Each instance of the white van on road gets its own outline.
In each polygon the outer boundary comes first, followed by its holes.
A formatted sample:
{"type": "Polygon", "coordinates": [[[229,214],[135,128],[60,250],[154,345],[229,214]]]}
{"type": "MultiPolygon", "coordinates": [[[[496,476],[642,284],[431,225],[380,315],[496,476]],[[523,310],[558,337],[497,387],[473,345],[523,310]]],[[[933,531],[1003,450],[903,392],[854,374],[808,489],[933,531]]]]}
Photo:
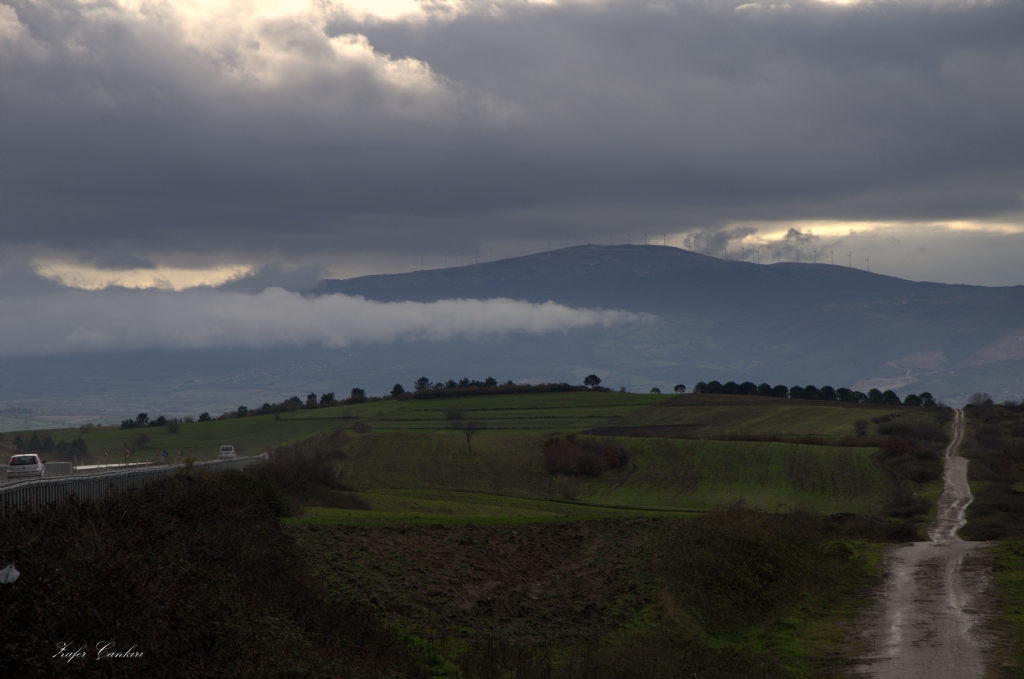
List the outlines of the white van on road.
{"type": "Polygon", "coordinates": [[[234,459],[236,456],[233,446],[229,445],[224,445],[220,447],[219,454],[219,459],[223,460],[228,459],[234,459]]]}

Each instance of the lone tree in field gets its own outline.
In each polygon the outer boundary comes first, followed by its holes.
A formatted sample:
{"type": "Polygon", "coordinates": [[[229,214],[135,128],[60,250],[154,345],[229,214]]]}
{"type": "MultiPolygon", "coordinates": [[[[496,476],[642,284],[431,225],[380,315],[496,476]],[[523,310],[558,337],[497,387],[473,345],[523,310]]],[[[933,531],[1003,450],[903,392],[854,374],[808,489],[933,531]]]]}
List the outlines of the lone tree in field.
{"type": "Polygon", "coordinates": [[[660,388],[656,387],[652,387],[650,391],[650,393],[655,394],[661,394],[661,392],[660,388]]]}
{"type": "Polygon", "coordinates": [[[391,395],[396,397],[401,395],[405,393],[405,389],[400,383],[396,383],[391,391],[391,395]]]}
{"type": "Polygon", "coordinates": [[[479,431],[487,428],[487,422],[472,420],[457,425],[457,428],[461,430],[465,436],[470,454],[473,454],[471,443],[473,436],[479,431]]]}
{"type": "Polygon", "coordinates": [[[686,392],[686,388],[685,384],[678,384],[674,386],[674,392],[680,394],[681,394],[686,392]]]}
{"type": "Polygon", "coordinates": [[[600,385],[602,380],[597,375],[591,374],[586,377],[583,382],[586,387],[592,388],[596,387],[600,385]]]}

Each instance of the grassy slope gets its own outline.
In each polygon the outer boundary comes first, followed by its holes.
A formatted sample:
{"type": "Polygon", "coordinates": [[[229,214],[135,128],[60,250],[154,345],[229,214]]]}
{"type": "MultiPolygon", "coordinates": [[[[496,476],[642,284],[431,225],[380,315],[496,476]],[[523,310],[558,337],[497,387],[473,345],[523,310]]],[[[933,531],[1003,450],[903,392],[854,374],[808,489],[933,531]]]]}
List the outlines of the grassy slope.
{"type": "Polygon", "coordinates": [[[745,433],[790,436],[812,435],[824,438],[839,438],[853,433],[855,420],[870,419],[880,416],[897,414],[906,422],[930,422],[934,416],[931,412],[919,409],[860,404],[852,404],[739,396],[719,396],[683,395],[651,407],[636,410],[613,422],[609,426],[642,428],[646,425],[684,427],[688,436],[701,437],[745,433]]]}
{"type": "MultiPolygon", "coordinates": [[[[220,444],[231,444],[245,454],[257,454],[267,449],[338,429],[350,429],[357,420],[367,421],[376,431],[402,431],[428,433],[446,429],[451,422],[445,412],[453,408],[463,408],[465,418],[485,421],[492,433],[539,433],[551,431],[581,431],[669,397],[599,392],[577,392],[562,394],[494,396],[449,399],[387,401],[339,406],[272,415],[184,424],[172,435],[165,426],[123,431],[116,427],[96,427],[84,435],[92,461],[101,461],[104,449],[110,452],[112,461],[118,458],[136,433],[144,433],[151,439],[139,455],[146,458],[166,449],[173,454],[178,450],[199,460],[215,458],[220,444]]],[[[37,431],[41,438],[48,434],[55,440],[69,441],[80,435],[78,428],[37,431]]],[[[27,439],[33,432],[10,432],[4,434],[8,442],[20,433],[27,439]]]]}
{"type": "Polygon", "coordinates": [[[370,510],[325,508],[321,507],[313,508],[301,515],[284,520],[289,524],[335,525],[340,524],[399,525],[453,525],[462,524],[489,525],[493,524],[638,517],[676,517],[692,515],[686,512],[601,507],[577,502],[539,500],[490,494],[452,491],[409,490],[378,490],[358,495],[370,505],[370,510]]]}
{"type": "Polygon", "coordinates": [[[622,438],[616,440],[629,452],[631,460],[623,470],[594,479],[553,478],[542,468],[542,436],[478,436],[471,455],[461,434],[446,432],[428,436],[400,433],[369,434],[355,438],[342,465],[341,480],[357,490],[384,489],[458,490],[547,499],[572,499],[593,504],[650,508],[705,509],[742,500],[753,506],[774,510],[781,503],[791,507],[805,505],[827,514],[836,511],[873,512],[881,506],[889,490],[889,479],[871,458],[874,449],[813,446],[783,443],[622,438]]]}
{"type": "MultiPolygon", "coordinates": [[[[827,436],[841,436],[853,433],[853,421],[890,413],[900,413],[906,418],[927,418],[931,415],[911,408],[864,406],[750,397],[708,396],[667,396],[601,392],[574,392],[570,393],[487,396],[453,399],[386,401],[283,413],[278,420],[272,415],[182,425],[177,433],[171,434],[163,426],[130,431],[112,427],[96,428],[83,436],[94,461],[101,460],[104,449],[109,451],[115,460],[135,433],[145,433],[151,439],[140,455],[145,458],[165,449],[173,453],[179,450],[200,460],[215,457],[218,446],[229,443],[249,454],[340,428],[348,430],[358,418],[368,423],[377,431],[434,432],[448,428],[447,410],[462,409],[463,418],[487,422],[489,436],[505,433],[536,434],[555,431],[576,432],[607,426],[700,425],[692,431],[697,437],[725,433],[760,433],[827,436]]],[[[56,429],[37,433],[69,441],[81,433],[76,429],[56,429]]],[[[6,432],[8,443],[19,432],[6,432]]],[[[21,432],[27,440],[32,432],[21,432]]]]}
{"type": "MultiPolygon", "coordinates": [[[[201,459],[214,456],[217,446],[228,442],[248,454],[367,421],[373,433],[351,436],[341,479],[358,490],[372,510],[310,509],[305,516],[288,519],[290,533],[330,562],[359,563],[343,545],[321,543],[326,530],[410,530],[421,524],[467,530],[451,524],[477,524],[483,529],[512,531],[500,524],[545,522],[557,529],[569,519],[614,519],[685,516],[685,509],[706,509],[740,500],[770,510],[805,505],[824,513],[840,511],[873,512],[881,505],[888,490],[889,479],[871,459],[872,449],[801,445],[786,443],[619,437],[632,459],[626,468],[597,479],[554,479],[543,470],[541,448],[547,432],[580,432],[604,426],[689,422],[704,425],[704,434],[759,433],[840,437],[852,433],[853,421],[891,412],[917,418],[913,408],[856,408],[764,399],[742,402],[726,397],[681,398],[611,393],[576,393],[384,402],[301,411],[287,414],[183,425],[177,434],[158,427],[141,430],[153,438],[147,450],[180,450],[201,459]],[[452,430],[448,412],[461,408],[463,420],[481,420],[489,426],[475,437],[471,455],[461,432],[452,430]]],[[[837,620],[856,597],[836,598],[828,591],[818,600],[791,601],[753,628],[733,629],[695,643],[700,655],[685,660],[713,668],[740,650],[744,662],[760,662],[762,650],[779,660],[778,676],[809,676],[799,663],[823,655],[842,635],[837,620]]],[[[618,667],[616,644],[632,650],[630,639],[661,639],[661,634],[693,636],[691,613],[676,617],[672,603],[654,599],[648,585],[617,577],[631,572],[624,564],[610,563],[614,576],[597,556],[622,549],[597,531],[593,545],[578,553],[596,570],[579,574],[582,591],[599,582],[616,588],[616,596],[641,597],[626,617],[631,621],[611,638],[605,662],[618,667]]],[[[133,432],[104,427],[84,435],[91,451],[116,451],[133,432]]],[[[874,570],[874,547],[852,545],[859,565],[842,578],[850,587],[874,570]]],[[[408,577],[430,573],[417,563],[419,545],[410,544],[408,577]]],[[[635,554],[648,561],[660,552],[660,537],[635,554]]],[[[523,587],[533,587],[532,560],[523,561],[523,587]]],[[[586,622],[590,609],[568,611],[568,619],[586,622]]],[[[456,657],[487,650],[459,646],[456,657]]],[[[78,431],[53,432],[54,438],[72,439],[78,431]]],[[[663,650],[654,640],[647,656],[655,657],[663,650]]],[[[519,537],[507,546],[510,554],[518,549],[519,537]]],[[[552,571],[554,582],[571,574],[552,571]]],[[[743,667],[730,676],[750,676],[743,667]]],[[[413,596],[395,589],[395,597],[413,596]]],[[[364,575],[375,570],[368,561],[364,575]]]]}
{"type": "MultiPolygon", "coordinates": [[[[578,432],[608,426],[676,423],[700,424],[702,433],[763,433],[836,437],[852,433],[854,421],[889,412],[907,419],[930,416],[910,408],[879,409],[751,397],[664,396],[598,392],[579,392],[560,394],[514,395],[424,400],[385,401],[219,421],[185,424],[174,434],[162,426],[130,431],[103,427],[83,434],[94,461],[109,449],[112,461],[120,460],[124,444],[140,431],[152,439],[138,457],[154,457],[163,449],[203,459],[213,458],[219,445],[230,443],[245,455],[364,422],[372,427],[372,433],[353,437],[340,479],[357,490],[386,489],[455,490],[549,500],[573,500],[596,505],[703,510],[741,500],[765,509],[806,506],[825,513],[840,511],[876,512],[886,498],[889,480],[871,459],[873,449],[798,445],[785,443],[643,438],[618,438],[633,458],[626,468],[597,479],[552,478],[542,467],[541,446],[546,432],[578,432]],[[470,454],[462,433],[452,430],[454,409],[464,421],[477,420],[488,426],[474,437],[474,454],[470,454]]],[[[79,434],[75,429],[51,434],[66,441],[79,434]]],[[[381,508],[381,519],[394,518],[395,508],[381,508]]],[[[482,515],[478,509],[462,507],[471,516],[482,515]]]]}
{"type": "Polygon", "coordinates": [[[818,677],[836,670],[834,650],[846,634],[842,622],[864,605],[863,588],[879,574],[878,547],[860,542],[860,538],[891,539],[882,533],[837,532],[827,521],[796,515],[769,515],[734,510],[710,514],[692,522],[634,519],[516,526],[390,525],[291,526],[292,533],[310,556],[310,563],[329,588],[375,605],[387,619],[431,651],[433,676],[478,678],[501,676],[575,678],[589,676],[628,679],[690,676],[747,677],[818,677]]]}

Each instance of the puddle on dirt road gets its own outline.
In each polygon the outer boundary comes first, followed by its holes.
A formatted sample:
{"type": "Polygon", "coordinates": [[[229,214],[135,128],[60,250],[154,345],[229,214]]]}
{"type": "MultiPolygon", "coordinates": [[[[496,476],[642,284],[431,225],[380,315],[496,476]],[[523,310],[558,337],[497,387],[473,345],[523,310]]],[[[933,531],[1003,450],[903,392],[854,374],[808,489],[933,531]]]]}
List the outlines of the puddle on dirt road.
{"type": "Polygon", "coordinates": [[[875,610],[864,623],[857,641],[871,650],[858,659],[852,671],[854,675],[886,679],[973,679],[985,676],[985,657],[992,643],[983,629],[992,605],[989,598],[990,576],[987,556],[981,549],[990,543],[963,541],[955,533],[966,523],[965,511],[972,499],[966,476],[967,460],[957,455],[964,428],[963,412],[958,410],[954,424],[954,436],[946,450],[943,494],[937,502],[937,518],[928,531],[931,541],[914,543],[893,548],[885,558],[886,581],[877,597],[875,610]]]}

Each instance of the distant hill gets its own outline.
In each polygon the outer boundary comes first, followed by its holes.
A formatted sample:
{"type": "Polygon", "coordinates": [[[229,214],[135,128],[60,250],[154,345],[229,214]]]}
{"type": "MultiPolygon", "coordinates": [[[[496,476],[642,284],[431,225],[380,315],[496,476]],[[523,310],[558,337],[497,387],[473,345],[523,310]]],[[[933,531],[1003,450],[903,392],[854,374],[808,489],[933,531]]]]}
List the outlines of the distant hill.
{"type": "Polygon", "coordinates": [[[52,413],[62,422],[79,413],[83,422],[101,415],[119,420],[136,413],[215,413],[315,391],[345,393],[356,385],[372,394],[388,392],[397,381],[408,387],[421,374],[433,380],[494,377],[501,380],[581,382],[590,372],[601,376],[606,386],[644,392],[711,379],[894,389],[900,394],[927,391],[952,403],[961,403],[974,391],[987,391],[997,398],[1021,398],[1024,389],[1024,286],[999,288],[914,282],[843,266],[789,263],[762,265],[720,259],[670,247],[633,245],[576,247],[463,267],[319,282],[307,295],[342,293],[385,301],[504,297],[535,302],[554,301],[576,307],[623,309],[651,314],[654,320],[540,335],[512,334],[496,339],[404,342],[329,348],[158,350],[6,360],[2,366],[0,406],[31,409],[32,413],[0,414],[0,429],[41,426],[52,413]]]}
{"type": "Polygon", "coordinates": [[[677,376],[680,381],[743,379],[888,388],[902,392],[927,390],[955,401],[978,389],[1018,397],[1024,372],[1024,287],[987,287],[915,282],[836,265],[787,263],[764,265],[719,259],[662,245],[579,246],[495,262],[447,269],[322,281],[308,294],[344,293],[384,301],[506,297],[536,302],[553,301],[574,306],[625,309],[655,314],[659,321],[575,337],[571,349],[552,342],[549,359],[538,364],[564,363],[566,348],[585,369],[604,369],[610,378],[631,386],[662,386],[677,376]]]}

